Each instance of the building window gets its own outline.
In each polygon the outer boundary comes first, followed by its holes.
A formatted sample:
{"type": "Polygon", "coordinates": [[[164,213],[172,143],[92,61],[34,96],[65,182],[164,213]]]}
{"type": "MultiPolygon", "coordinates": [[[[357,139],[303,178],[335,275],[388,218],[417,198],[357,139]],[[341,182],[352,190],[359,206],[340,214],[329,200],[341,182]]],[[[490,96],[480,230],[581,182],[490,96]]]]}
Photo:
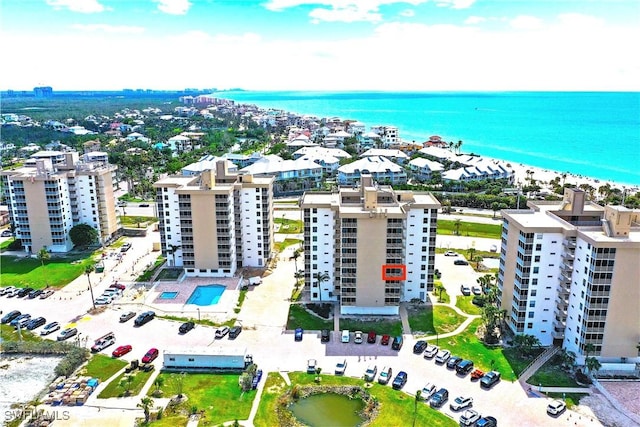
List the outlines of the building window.
{"type": "Polygon", "coordinates": [[[528,329],[532,329],[533,327],[533,323],[529,322],[531,323],[527,323],[527,327],[528,329]]]}
{"type": "Polygon", "coordinates": [[[533,267],[533,273],[535,274],[539,273],[539,267],[533,267]]]}
{"type": "Polygon", "coordinates": [[[534,318],[534,312],[529,312],[528,314],[528,318],[532,318],[530,319],[534,318]]]}
{"type": "Polygon", "coordinates": [[[535,300],[529,302],[529,307],[534,308],[536,304],[534,303],[536,303],[535,300]]]}

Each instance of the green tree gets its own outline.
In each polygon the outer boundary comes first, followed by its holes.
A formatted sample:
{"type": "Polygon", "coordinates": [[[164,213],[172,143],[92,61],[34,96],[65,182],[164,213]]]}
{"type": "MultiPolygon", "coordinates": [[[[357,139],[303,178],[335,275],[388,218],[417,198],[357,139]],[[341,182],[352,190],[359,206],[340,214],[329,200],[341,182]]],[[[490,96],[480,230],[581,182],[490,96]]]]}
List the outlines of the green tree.
{"type": "Polygon", "coordinates": [[[95,305],[95,301],[94,297],[92,283],[91,285],[90,275],[95,269],[94,264],[90,264],[86,266],[84,271],[88,281],[88,289],[89,287],[93,307],[94,311],[96,307],[95,305]]]}
{"type": "Polygon", "coordinates": [[[296,272],[298,271],[297,264],[297,260],[300,256],[301,254],[301,250],[300,248],[296,248],[298,249],[294,250],[292,257],[294,261],[295,271],[296,272]]]}
{"type": "Polygon", "coordinates": [[[445,289],[445,288],[442,284],[438,283],[437,282],[434,286],[434,289],[437,293],[438,291],[438,302],[442,302],[442,293],[445,289]]]}
{"type": "Polygon", "coordinates": [[[321,378],[320,376],[322,369],[321,367],[316,367],[316,373],[315,382],[320,382],[321,378]]]}
{"type": "Polygon", "coordinates": [[[501,204],[496,201],[496,202],[491,203],[491,209],[493,212],[493,217],[495,220],[496,214],[496,212],[501,209],[500,208],[501,204]]]}
{"type": "Polygon", "coordinates": [[[587,357],[585,360],[585,365],[587,369],[587,371],[591,374],[600,370],[601,367],[601,363],[594,357],[587,357]]]}
{"type": "Polygon", "coordinates": [[[142,409],[144,413],[145,421],[145,423],[149,423],[150,415],[150,410],[153,405],[153,399],[149,397],[143,397],[140,402],[136,405],[137,407],[142,409]]]}
{"type": "Polygon", "coordinates": [[[324,272],[319,272],[315,273],[313,277],[315,278],[318,283],[320,300],[322,300],[322,283],[330,280],[330,277],[327,271],[324,272]]]}
{"type": "Polygon", "coordinates": [[[97,230],[89,225],[84,223],[82,224],[78,224],[70,229],[69,236],[74,245],[82,247],[87,246],[98,241],[99,234],[97,230]]]}
{"type": "Polygon", "coordinates": [[[596,348],[594,344],[592,343],[586,343],[584,346],[585,357],[588,358],[589,358],[590,354],[594,352],[595,352],[596,348]]]}
{"type": "Polygon", "coordinates": [[[46,247],[43,247],[38,251],[37,256],[38,259],[41,263],[42,268],[44,268],[45,261],[48,261],[51,257],[46,247]]]}
{"type": "Polygon", "coordinates": [[[169,244],[168,246],[167,253],[172,255],[172,265],[170,266],[175,266],[175,254],[181,247],[181,245],[177,245],[169,244]]]}
{"type": "Polygon", "coordinates": [[[160,395],[162,386],[163,386],[164,382],[164,377],[160,376],[157,376],[153,383],[155,387],[154,395],[155,393],[156,397],[160,395]]]}
{"type": "Polygon", "coordinates": [[[461,220],[459,219],[455,219],[454,222],[453,226],[454,228],[454,234],[459,236],[460,234],[461,220]]]}
{"type": "Polygon", "coordinates": [[[181,373],[172,376],[172,379],[175,385],[176,389],[178,393],[178,398],[182,398],[183,397],[183,393],[184,381],[186,377],[186,373],[184,372],[179,372],[181,373]]]}
{"type": "Polygon", "coordinates": [[[421,390],[417,390],[414,401],[414,409],[413,426],[415,426],[416,419],[417,413],[417,409],[419,402],[421,399],[421,395],[422,391],[421,390]]]}

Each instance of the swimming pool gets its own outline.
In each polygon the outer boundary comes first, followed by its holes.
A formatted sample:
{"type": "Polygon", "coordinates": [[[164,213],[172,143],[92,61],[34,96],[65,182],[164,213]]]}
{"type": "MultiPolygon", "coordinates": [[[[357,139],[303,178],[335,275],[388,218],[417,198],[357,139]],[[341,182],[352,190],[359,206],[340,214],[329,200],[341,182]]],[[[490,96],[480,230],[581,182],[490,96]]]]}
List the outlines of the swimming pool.
{"type": "Polygon", "coordinates": [[[178,292],[162,292],[159,297],[159,299],[175,299],[178,294],[178,292]]]}
{"type": "Polygon", "coordinates": [[[226,287],[222,285],[214,284],[213,285],[197,286],[187,301],[187,304],[193,304],[201,306],[212,305],[217,304],[226,287]]]}

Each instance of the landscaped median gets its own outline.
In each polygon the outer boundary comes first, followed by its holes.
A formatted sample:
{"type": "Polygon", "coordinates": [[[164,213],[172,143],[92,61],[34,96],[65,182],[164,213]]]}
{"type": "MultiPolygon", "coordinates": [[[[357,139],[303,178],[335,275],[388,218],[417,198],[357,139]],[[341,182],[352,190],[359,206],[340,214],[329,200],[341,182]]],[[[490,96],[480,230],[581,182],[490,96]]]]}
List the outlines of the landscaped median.
{"type": "Polygon", "coordinates": [[[149,379],[153,372],[154,371],[145,372],[140,370],[136,370],[130,373],[123,373],[109,383],[98,396],[99,399],[103,399],[115,397],[119,397],[134,396],[139,394],[143,387],[149,379]]]}
{"type": "Polygon", "coordinates": [[[442,305],[428,306],[412,307],[408,307],[409,323],[412,331],[428,335],[440,334],[454,331],[464,322],[465,317],[458,314],[455,310],[450,307],[442,305]]]}
{"type": "MultiPolygon", "coordinates": [[[[410,425],[423,426],[456,426],[456,422],[440,412],[432,409],[422,402],[416,402],[415,397],[394,389],[374,383],[367,390],[377,405],[377,414],[368,425],[374,427],[378,426],[382,427],[410,425]]],[[[288,388],[279,373],[269,373],[264,388],[259,408],[254,421],[255,427],[269,427],[281,424],[277,412],[287,409],[281,406],[288,404],[290,400],[285,393],[296,386],[318,386],[315,381],[316,375],[297,372],[288,374],[292,385],[288,388]]],[[[352,386],[363,387],[366,383],[361,379],[328,375],[321,375],[321,386],[352,386]]]]}

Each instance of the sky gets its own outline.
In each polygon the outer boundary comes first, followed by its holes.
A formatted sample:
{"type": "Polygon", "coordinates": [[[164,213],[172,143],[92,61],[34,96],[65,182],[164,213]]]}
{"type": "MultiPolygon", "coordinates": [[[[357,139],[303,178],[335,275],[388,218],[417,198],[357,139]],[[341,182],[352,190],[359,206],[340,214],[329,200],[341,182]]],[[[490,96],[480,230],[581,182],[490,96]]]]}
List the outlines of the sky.
{"type": "Polygon", "coordinates": [[[123,88],[169,90],[189,88],[242,88],[248,90],[370,90],[393,91],[509,91],[516,90],[601,91],[640,91],[640,0],[625,0],[217,0],[2,0],[0,7],[0,35],[3,63],[0,69],[0,90],[30,90],[36,86],[50,86],[55,90],[119,90],[123,88]]]}

